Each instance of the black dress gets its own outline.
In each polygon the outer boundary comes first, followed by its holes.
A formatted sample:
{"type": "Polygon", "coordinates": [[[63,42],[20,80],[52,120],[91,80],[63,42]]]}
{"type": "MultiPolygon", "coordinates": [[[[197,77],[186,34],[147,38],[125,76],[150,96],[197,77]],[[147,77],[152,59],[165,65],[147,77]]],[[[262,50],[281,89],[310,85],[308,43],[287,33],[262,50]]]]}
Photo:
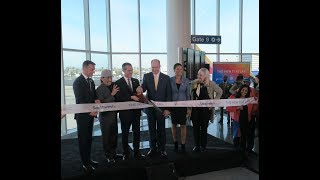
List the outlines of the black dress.
{"type": "MultiPolygon", "coordinates": [[[[171,116],[172,124],[175,124],[186,125],[186,120],[187,108],[185,107],[173,107],[175,108],[171,108],[171,116]]],[[[180,86],[180,84],[175,84],[177,85],[177,89],[179,90],[180,86]]]]}

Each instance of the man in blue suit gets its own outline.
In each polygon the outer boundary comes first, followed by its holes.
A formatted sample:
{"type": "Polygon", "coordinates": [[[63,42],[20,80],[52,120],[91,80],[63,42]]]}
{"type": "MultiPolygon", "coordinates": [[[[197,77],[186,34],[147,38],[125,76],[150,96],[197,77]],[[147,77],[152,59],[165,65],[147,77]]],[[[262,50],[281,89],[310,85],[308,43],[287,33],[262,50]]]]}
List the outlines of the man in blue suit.
{"type": "MultiPolygon", "coordinates": [[[[164,74],[160,72],[160,61],[157,59],[152,59],[151,64],[152,72],[145,74],[143,78],[142,89],[138,86],[137,91],[138,92],[144,91],[143,92],[147,91],[147,95],[146,95],[149,100],[160,101],[172,101],[170,78],[169,76],[164,74]]],[[[158,151],[160,151],[160,156],[163,158],[167,158],[167,154],[165,150],[166,139],[165,126],[165,119],[171,112],[167,109],[162,108],[162,113],[154,108],[147,108],[146,112],[148,119],[148,123],[150,138],[149,140],[150,144],[150,150],[147,154],[147,157],[151,157],[158,151]]]]}

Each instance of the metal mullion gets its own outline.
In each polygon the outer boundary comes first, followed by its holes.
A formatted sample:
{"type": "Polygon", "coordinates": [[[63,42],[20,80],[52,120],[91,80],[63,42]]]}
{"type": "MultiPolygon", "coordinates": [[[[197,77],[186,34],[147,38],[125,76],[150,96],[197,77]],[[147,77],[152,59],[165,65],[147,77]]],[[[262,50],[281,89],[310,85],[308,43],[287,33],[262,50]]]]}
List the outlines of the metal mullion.
{"type": "Polygon", "coordinates": [[[107,19],[106,17],[107,23],[106,22],[107,28],[107,45],[108,43],[107,48],[108,53],[109,51],[108,65],[109,63],[109,68],[112,72],[112,48],[111,44],[112,40],[111,35],[111,15],[110,0],[106,0],[106,10],[107,14],[106,12],[107,19]]]}
{"type": "Polygon", "coordinates": [[[85,38],[85,42],[86,58],[87,60],[91,60],[91,56],[90,49],[91,51],[90,34],[90,26],[89,9],[89,0],[83,0],[84,12],[84,18],[85,38]]]}

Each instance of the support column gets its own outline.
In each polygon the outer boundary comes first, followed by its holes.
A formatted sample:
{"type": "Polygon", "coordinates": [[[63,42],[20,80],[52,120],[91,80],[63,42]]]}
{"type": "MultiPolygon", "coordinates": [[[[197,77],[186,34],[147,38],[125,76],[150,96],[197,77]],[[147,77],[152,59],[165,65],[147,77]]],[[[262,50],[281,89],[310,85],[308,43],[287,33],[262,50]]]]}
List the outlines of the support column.
{"type": "Polygon", "coordinates": [[[175,63],[179,62],[178,55],[179,47],[191,48],[191,31],[190,33],[191,28],[190,13],[191,12],[190,5],[190,0],[166,0],[166,6],[167,34],[167,73],[170,77],[174,75],[173,67],[175,63]]]}

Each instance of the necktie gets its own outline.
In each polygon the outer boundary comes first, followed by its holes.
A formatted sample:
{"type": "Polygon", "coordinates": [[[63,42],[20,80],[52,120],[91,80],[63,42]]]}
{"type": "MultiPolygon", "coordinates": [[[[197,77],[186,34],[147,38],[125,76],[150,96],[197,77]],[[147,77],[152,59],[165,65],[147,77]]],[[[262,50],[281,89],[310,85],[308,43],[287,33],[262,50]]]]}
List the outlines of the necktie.
{"type": "Polygon", "coordinates": [[[91,78],[87,78],[87,83],[89,84],[90,90],[91,91],[92,91],[91,84],[91,80],[92,82],[91,78]]]}
{"type": "Polygon", "coordinates": [[[128,85],[131,91],[133,91],[130,78],[128,78],[128,85]]]}
{"type": "Polygon", "coordinates": [[[154,76],[155,90],[157,90],[158,82],[158,76],[154,76]]]}

